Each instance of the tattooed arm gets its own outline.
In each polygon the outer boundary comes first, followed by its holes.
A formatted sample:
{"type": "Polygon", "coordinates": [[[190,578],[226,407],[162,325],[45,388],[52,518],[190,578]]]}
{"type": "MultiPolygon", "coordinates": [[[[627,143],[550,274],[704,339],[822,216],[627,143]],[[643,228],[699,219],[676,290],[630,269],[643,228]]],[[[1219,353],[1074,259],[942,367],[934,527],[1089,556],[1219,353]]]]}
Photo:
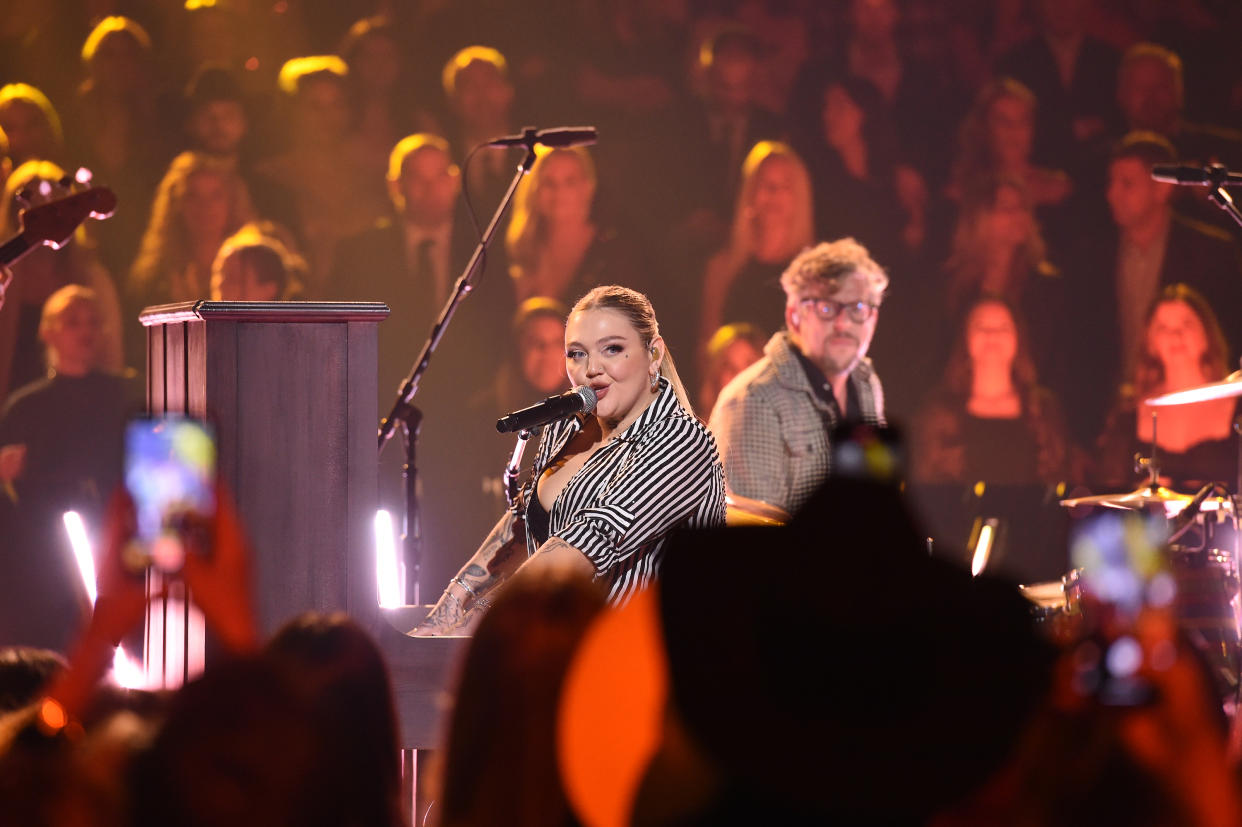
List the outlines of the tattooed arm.
{"type": "MultiPolygon", "coordinates": [[[[523,544],[516,553],[507,549],[519,547],[511,543],[502,545],[488,558],[487,553],[498,544],[497,534],[506,528],[503,519],[473,558],[453,580],[427,618],[411,633],[414,637],[469,632],[482,614],[475,609],[486,609],[491,602],[483,597],[512,576],[520,578],[537,577],[552,569],[572,569],[589,579],[595,575],[595,567],[582,552],[555,535],[538,548],[533,556],[526,558],[523,544]],[[463,588],[462,581],[471,587],[463,588]]],[[[523,532],[518,530],[519,539],[524,543],[523,532]]]]}
{"type": "Polygon", "coordinates": [[[545,570],[554,568],[572,570],[585,577],[593,577],[596,573],[595,567],[583,552],[559,537],[552,536],[536,550],[535,554],[522,565],[517,575],[522,578],[541,575],[545,570]]]}
{"type": "Polygon", "coordinates": [[[486,607],[486,596],[518,569],[527,558],[524,521],[512,512],[506,512],[474,555],[452,580],[425,620],[410,633],[416,636],[427,636],[462,632],[468,616],[476,605],[486,607]]]}

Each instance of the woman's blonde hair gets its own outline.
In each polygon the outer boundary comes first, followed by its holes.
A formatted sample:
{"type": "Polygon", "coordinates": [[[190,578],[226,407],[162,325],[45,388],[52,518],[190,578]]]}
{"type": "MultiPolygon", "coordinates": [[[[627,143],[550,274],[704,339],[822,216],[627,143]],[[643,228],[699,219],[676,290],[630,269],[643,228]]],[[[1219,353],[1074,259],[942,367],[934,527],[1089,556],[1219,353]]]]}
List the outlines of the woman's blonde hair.
{"type": "Polygon", "coordinates": [[[759,173],[768,163],[787,163],[794,172],[793,186],[797,213],[790,228],[791,254],[811,245],[814,240],[814,216],[811,179],[805,163],[789,145],[776,141],[760,141],[751,148],[744,161],[727,250],[727,260],[732,273],[740,271],[753,256],[756,244],[751,206],[758,186],[759,173]]]}
{"type": "Polygon", "coordinates": [[[987,197],[986,186],[994,184],[998,169],[998,161],[992,148],[990,119],[992,110],[998,101],[1009,98],[1021,102],[1034,112],[1037,106],[1037,101],[1032,91],[1019,81],[1009,77],[994,78],[981,88],[959,130],[957,156],[953,164],[950,177],[958,195],[965,201],[977,200],[982,196],[987,197]]]}
{"type": "Polygon", "coordinates": [[[593,199],[597,181],[594,163],[588,151],[583,146],[537,151],[538,156],[529,174],[516,191],[513,213],[506,235],[506,249],[511,265],[511,273],[516,280],[535,267],[540,249],[546,241],[548,234],[548,222],[535,208],[543,182],[543,175],[549,158],[566,157],[574,158],[579,164],[590,185],[593,199]]]}
{"type": "MultiPolygon", "coordinates": [[[[618,285],[602,285],[591,290],[576,302],[571,311],[571,315],[593,309],[604,309],[616,311],[626,318],[639,335],[640,343],[645,350],[649,350],[654,340],[660,333],[654,310],[648,298],[638,291],[618,285]]],[[[687,393],[680,379],[666,342],[665,352],[660,364],[660,374],[669,381],[682,407],[693,416],[693,409],[687,393]]]]}
{"type": "Polygon", "coordinates": [[[148,290],[155,284],[183,268],[191,259],[190,240],[179,211],[192,175],[203,172],[217,175],[224,181],[229,193],[230,215],[226,233],[230,235],[255,216],[247,187],[234,167],[226,161],[200,152],[188,151],[180,154],[172,161],[158,187],[149,218],[131,274],[131,286],[137,290],[148,290]]]}
{"type": "Polygon", "coordinates": [[[25,83],[11,83],[0,87],[0,108],[12,102],[23,103],[39,110],[45,122],[54,145],[52,150],[58,154],[64,150],[64,133],[59,115],[50,100],[40,89],[25,83]]]}
{"type": "Polygon", "coordinates": [[[118,34],[124,34],[130,37],[141,50],[149,53],[152,48],[150,36],[140,24],[129,18],[118,15],[104,17],[94,28],[88,36],[83,45],[81,53],[81,58],[84,64],[90,64],[99,48],[106,38],[118,34]]]}

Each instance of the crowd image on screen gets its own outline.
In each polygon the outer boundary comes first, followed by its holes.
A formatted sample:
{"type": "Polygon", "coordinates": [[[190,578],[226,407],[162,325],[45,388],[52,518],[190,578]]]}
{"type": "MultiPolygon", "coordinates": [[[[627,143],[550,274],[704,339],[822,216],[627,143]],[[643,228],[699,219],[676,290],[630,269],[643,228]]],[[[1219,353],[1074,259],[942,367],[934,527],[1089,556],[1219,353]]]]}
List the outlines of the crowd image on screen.
{"type": "MultiPolygon", "coordinates": [[[[538,148],[417,390],[423,588],[450,581],[507,502],[502,474],[516,444],[495,420],[571,388],[565,339],[570,307],[600,285],[623,285],[648,296],[703,426],[717,407],[742,415],[745,393],[781,354],[807,368],[791,315],[858,355],[874,427],[903,426],[905,487],[876,496],[869,520],[927,521],[933,568],[913,563],[914,534],[891,538],[890,556],[942,585],[958,613],[923,634],[965,662],[977,613],[1010,611],[1001,577],[973,585],[937,568],[935,546],[967,547],[991,516],[1010,521],[1002,542],[1025,551],[995,564],[1006,578],[1073,568],[1062,541],[1079,519],[1059,499],[1163,487],[1182,494],[1240,485],[1236,397],[1165,407],[1149,399],[1229,379],[1242,357],[1242,231],[1203,188],[1153,180],[1153,165],[1242,166],[1242,5],[1226,0],[371,0],[346,4],[316,0],[12,0],[0,15],[0,758],[0,824],[409,824],[411,804],[400,800],[393,698],[367,632],[340,616],[304,616],[261,648],[247,620],[207,611],[234,657],[182,691],[158,697],[94,690],[100,640],[141,633],[126,582],[92,613],[61,518],[70,509],[123,535],[122,435],[148,365],[144,308],[199,302],[384,302],[389,316],[378,325],[377,408],[386,413],[523,161],[524,148],[482,145],[530,127],[598,126],[595,144],[538,148]],[[786,296],[792,264],[824,242],[862,250],[875,293],[786,296]],[[118,196],[114,215],[71,228],[64,246],[17,251],[41,205],[103,186],[118,196]],[[76,722],[50,726],[47,697],[76,722]]],[[[676,638],[682,594],[671,585],[655,610],[667,621],[656,666],[670,670],[648,776],[635,775],[626,819],[704,824],[732,816],[911,824],[1242,824],[1242,789],[1234,778],[1242,727],[1234,727],[1231,754],[1206,670],[1161,613],[1142,619],[1135,644],[1166,659],[1150,702],[1111,718],[1080,693],[1074,657],[1006,627],[986,630],[1013,655],[986,679],[1031,681],[989,769],[936,798],[911,781],[919,806],[887,806],[861,785],[847,805],[848,761],[822,800],[800,797],[702,733],[706,689],[686,689],[676,638]],[[1092,742],[1062,766],[1078,732],[1092,742]]],[[[505,593],[478,629],[440,755],[441,823],[590,823],[557,766],[552,702],[587,627],[612,613],[569,576],[505,593]],[[488,694],[499,683],[509,686],[532,717],[516,722],[488,694]]],[[[821,645],[780,611],[824,600],[832,559],[803,561],[793,549],[840,533],[852,514],[804,485],[784,506],[822,509],[771,535],[770,583],[738,571],[701,573],[719,601],[739,600],[730,622],[821,645]],[[749,602],[766,588],[783,600],[761,617],[749,602]]],[[[875,629],[847,623],[839,660],[855,676],[874,667],[865,651],[905,632],[886,617],[875,629]]],[[[838,420],[779,428],[782,471],[802,466],[838,420]]],[[[405,498],[397,449],[379,456],[378,505],[398,514],[405,498]]],[[[945,607],[902,582],[901,624],[945,607]]],[[[916,715],[900,743],[858,747],[894,752],[947,729],[916,715]]],[[[784,642],[745,639],[757,664],[798,657],[784,642]]],[[[721,695],[771,711],[771,697],[722,682],[721,695]]],[[[840,616],[798,608],[806,629],[839,628],[840,616]]],[[[814,725],[856,744],[839,708],[814,725]]],[[[882,591],[885,566],[865,563],[851,575],[882,591]]],[[[785,743],[781,766],[817,760],[809,748],[785,743]]],[[[847,422],[861,403],[856,391],[832,408],[847,422]]],[[[199,571],[208,604],[225,589],[199,571]]],[[[920,771],[922,752],[892,772],[920,771]]],[[[722,551],[750,542],[722,533],[722,551]]]]}

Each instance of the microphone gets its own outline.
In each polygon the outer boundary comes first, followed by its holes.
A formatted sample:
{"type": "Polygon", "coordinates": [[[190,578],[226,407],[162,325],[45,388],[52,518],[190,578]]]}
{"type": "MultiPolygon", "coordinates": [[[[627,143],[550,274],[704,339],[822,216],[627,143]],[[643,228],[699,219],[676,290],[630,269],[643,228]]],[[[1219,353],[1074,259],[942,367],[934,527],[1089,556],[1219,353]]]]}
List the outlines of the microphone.
{"type": "Polygon", "coordinates": [[[1157,164],[1151,167],[1151,178],[1157,181],[1179,185],[1206,186],[1242,186],[1242,173],[1229,172],[1226,167],[1216,164],[1205,167],[1189,165],[1157,164]]]}
{"type": "Polygon", "coordinates": [[[488,142],[485,146],[498,147],[524,147],[529,149],[538,144],[552,148],[563,148],[595,144],[598,136],[598,130],[592,126],[582,126],[580,127],[560,127],[538,130],[532,127],[524,128],[522,134],[502,137],[488,142]]]}
{"type": "Polygon", "coordinates": [[[1201,488],[1192,499],[1177,515],[1174,519],[1174,526],[1165,541],[1170,543],[1180,538],[1194,523],[1196,517],[1209,496],[1222,487],[1217,483],[1208,483],[1201,488]]]}
{"type": "Polygon", "coordinates": [[[597,399],[595,392],[588,386],[582,385],[559,395],[550,397],[536,404],[509,414],[498,420],[496,426],[499,433],[508,433],[521,430],[531,430],[557,420],[579,413],[589,413],[594,409],[597,399]]]}

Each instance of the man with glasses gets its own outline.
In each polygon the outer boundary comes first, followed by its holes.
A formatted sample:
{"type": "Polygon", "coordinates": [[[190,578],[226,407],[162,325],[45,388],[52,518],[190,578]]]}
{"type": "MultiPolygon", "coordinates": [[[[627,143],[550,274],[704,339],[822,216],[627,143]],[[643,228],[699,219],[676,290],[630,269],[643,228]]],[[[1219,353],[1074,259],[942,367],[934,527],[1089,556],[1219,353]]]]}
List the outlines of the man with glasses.
{"type": "Polygon", "coordinates": [[[780,277],[786,296],[786,329],[775,334],[765,347],[765,357],[738,375],[722,392],[711,415],[710,426],[720,446],[729,492],[795,512],[826,477],[830,462],[830,433],[840,422],[852,421],[884,425],[883,391],[866,353],[873,337],[888,277],[865,248],[850,237],[829,243],[822,243],[799,254],[780,277]]]}

